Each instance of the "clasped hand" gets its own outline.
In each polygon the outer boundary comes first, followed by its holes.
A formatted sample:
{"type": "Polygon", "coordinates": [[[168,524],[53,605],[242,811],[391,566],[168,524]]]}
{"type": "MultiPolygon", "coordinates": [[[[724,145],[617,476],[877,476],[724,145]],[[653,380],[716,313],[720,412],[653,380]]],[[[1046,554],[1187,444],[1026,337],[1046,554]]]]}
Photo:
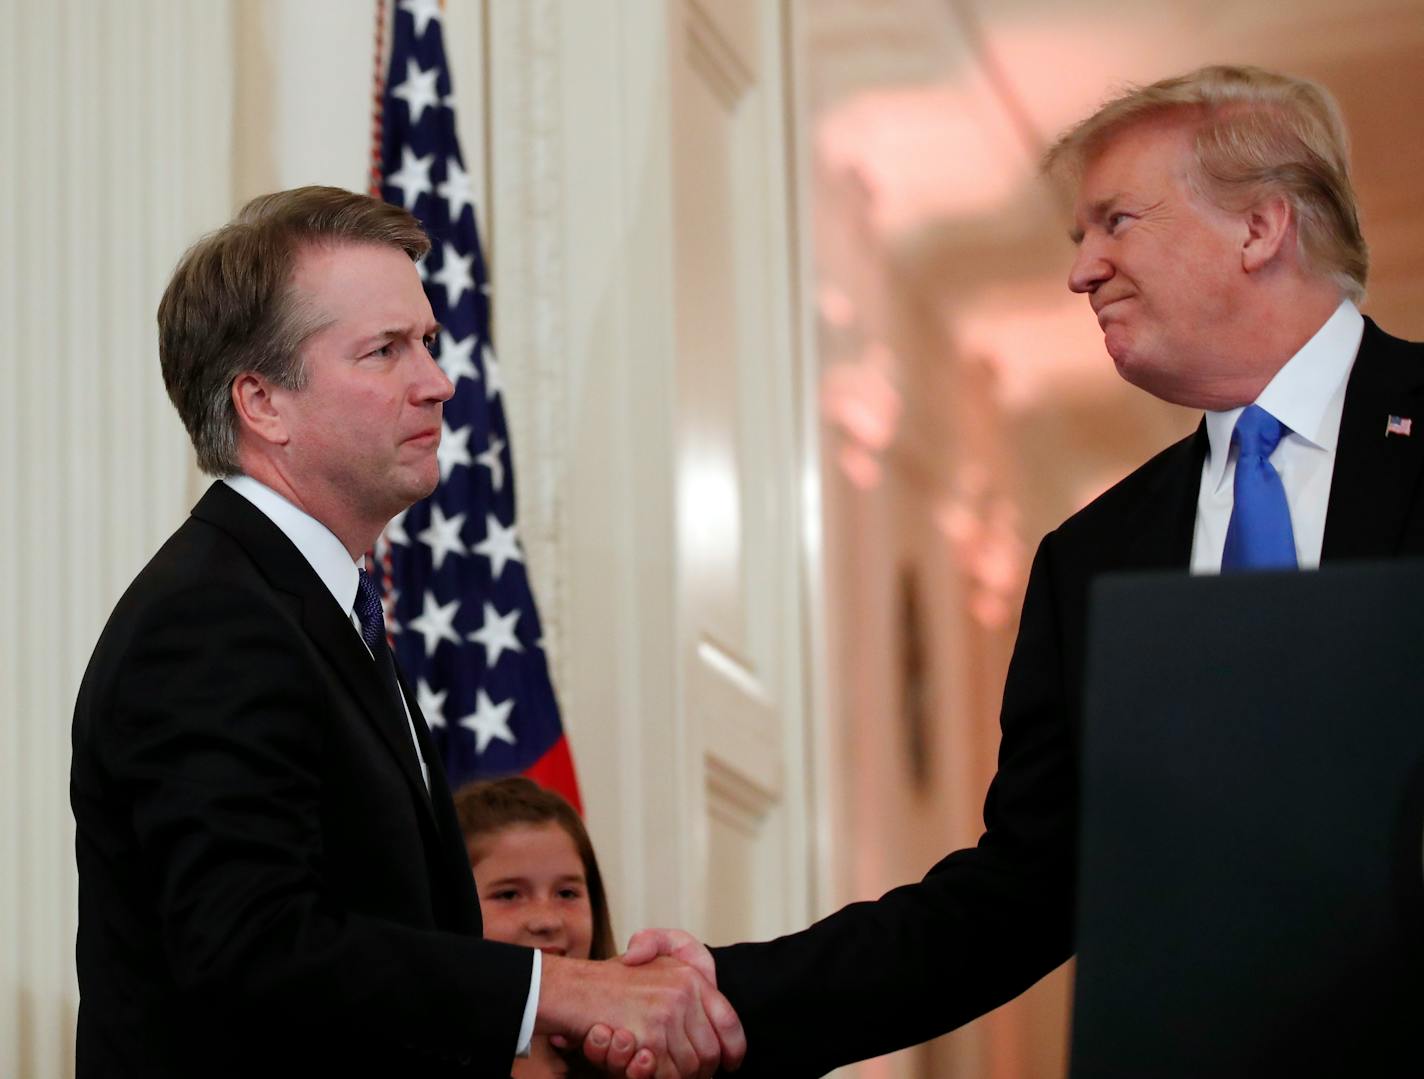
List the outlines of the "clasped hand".
{"type": "Polygon", "coordinates": [[[738,1016],[716,986],[715,965],[709,952],[691,935],[675,930],[648,930],[636,935],[621,959],[593,962],[546,957],[538,1028],[579,1041],[588,1060],[619,1079],[709,1079],[718,1070],[735,1071],[745,1054],[745,1038],[738,1016]]]}

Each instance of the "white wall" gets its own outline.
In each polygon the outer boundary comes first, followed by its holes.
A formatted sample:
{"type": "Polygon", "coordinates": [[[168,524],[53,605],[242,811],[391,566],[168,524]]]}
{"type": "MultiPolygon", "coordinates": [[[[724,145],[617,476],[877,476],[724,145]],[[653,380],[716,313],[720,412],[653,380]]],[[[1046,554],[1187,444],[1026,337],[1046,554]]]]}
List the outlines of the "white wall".
{"type": "Polygon", "coordinates": [[[73,825],[68,806],[69,719],[79,679],[103,620],[130,578],[186,512],[191,493],[188,442],[164,395],[158,372],[153,312],[173,262],[189,240],[229,211],[232,68],[227,4],[156,0],[123,5],[71,0],[35,5],[8,0],[0,5],[0,156],[5,173],[0,219],[0,314],[7,346],[0,358],[0,524],[9,546],[6,600],[0,615],[0,1075],[44,1079],[71,1073],[75,1007],[73,825]]]}

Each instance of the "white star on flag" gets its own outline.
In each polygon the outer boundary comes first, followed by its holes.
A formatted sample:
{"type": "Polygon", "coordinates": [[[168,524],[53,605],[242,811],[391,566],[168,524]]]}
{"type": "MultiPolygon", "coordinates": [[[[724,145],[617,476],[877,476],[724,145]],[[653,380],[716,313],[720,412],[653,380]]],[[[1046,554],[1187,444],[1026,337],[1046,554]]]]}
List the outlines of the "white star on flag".
{"type": "Polygon", "coordinates": [[[476,754],[483,754],[491,741],[497,738],[511,745],[517,744],[508,722],[515,703],[512,698],[495,705],[482,687],[476,693],[476,712],[461,719],[458,724],[474,733],[476,738],[476,754]]]}
{"type": "Polygon", "coordinates": [[[493,514],[487,514],[487,537],[472,549],[475,553],[490,559],[492,566],[492,576],[497,582],[508,561],[522,561],[517,539],[517,525],[511,525],[506,529],[493,514]]]}
{"type": "Polygon", "coordinates": [[[407,628],[419,633],[423,637],[426,656],[431,656],[442,639],[458,646],[461,642],[459,636],[453,629],[453,623],[460,604],[459,600],[453,600],[448,604],[441,606],[430,591],[425,592],[422,615],[409,621],[407,628]]]}
{"type": "Polygon", "coordinates": [[[474,207],[474,195],[469,174],[464,171],[457,159],[451,157],[446,159],[446,173],[447,179],[438,186],[437,192],[440,197],[446,199],[449,206],[449,216],[452,221],[458,220],[464,207],[474,207]]]}
{"type": "Polygon", "coordinates": [[[439,362],[440,366],[453,385],[457,385],[460,377],[467,377],[475,381],[480,378],[478,370],[471,359],[476,340],[475,334],[469,335],[461,341],[456,341],[447,331],[442,329],[439,362]]]}
{"type": "Polygon", "coordinates": [[[407,147],[402,147],[402,165],[399,171],[393,173],[386,177],[387,184],[401,189],[404,207],[408,210],[413,210],[420,195],[430,193],[432,189],[430,171],[435,158],[433,153],[418,159],[407,147]]]}
{"type": "Polygon", "coordinates": [[[406,80],[391,91],[392,95],[405,101],[410,110],[412,123],[418,124],[426,107],[437,107],[440,101],[436,85],[440,68],[434,67],[424,72],[413,58],[407,62],[407,73],[406,80]]]}
{"type": "Polygon", "coordinates": [[[492,435],[487,449],[476,457],[477,462],[490,470],[493,490],[498,493],[502,488],[504,480],[504,468],[501,456],[506,444],[496,435],[492,435]]]}
{"type": "Polygon", "coordinates": [[[493,668],[498,662],[503,651],[523,652],[523,648],[513,630],[521,614],[517,607],[502,616],[488,600],[483,603],[484,623],[480,629],[468,635],[468,639],[479,642],[486,650],[486,668],[493,668]]]}
{"type": "Polygon", "coordinates": [[[438,571],[442,565],[447,554],[467,555],[467,549],[459,534],[467,514],[461,513],[447,520],[439,504],[431,503],[431,520],[429,526],[418,534],[418,538],[430,548],[434,568],[438,571]]]}
{"type": "MultiPolygon", "coordinates": [[[[404,520],[407,510],[403,510],[392,518],[377,537],[374,552],[377,561],[381,562],[386,558],[394,544],[409,545],[409,539],[404,530],[404,520]]],[[[388,612],[387,618],[388,624],[391,620],[388,612]]]]}
{"type": "Polygon", "coordinates": [[[491,400],[498,394],[502,393],[503,389],[499,364],[492,348],[486,343],[482,351],[482,355],[486,374],[486,399],[491,400]]]}
{"type": "Polygon", "coordinates": [[[404,530],[404,520],[409,507],[394,516],[388,523],[383,533],[388,543],[395,544],[409,545],[409,539],[404,530]]]}
{"type": "Polygon", "coordinates": [[[415,31],[417,39],[423,37],[427,27],[431,21],[441,22],[440,0],[401,0],[399,5],[400,9],[411,14],[415,21],[415,31]]]}
{"type": "Polygon", "coordinates": [[[443,708],[448,696],[448,690],[436,692],[429,686],[425,679],[421,678],[417,682],[417,705],[430,728],[444,728],[446,724],[443,708]]]}
{"type": "Polygon", "coordinates": [[[443,255],[441,268],[432,279],[446,289],[448,306],[455,307],[464,292],[474,288],[472,269],[475,255],[461,256],[457,250],[447,242],[443,244],[443,255]]]}
{"type": "Polygon", "coordinates": [[[446,481],[454,468],[460,465],[468,466],[473,463],[468,447],[468,441],[473,428],[468,425],[452,432],[442,418],[442,435],[437,451],[437,457],[442,483],[446,481]]]}

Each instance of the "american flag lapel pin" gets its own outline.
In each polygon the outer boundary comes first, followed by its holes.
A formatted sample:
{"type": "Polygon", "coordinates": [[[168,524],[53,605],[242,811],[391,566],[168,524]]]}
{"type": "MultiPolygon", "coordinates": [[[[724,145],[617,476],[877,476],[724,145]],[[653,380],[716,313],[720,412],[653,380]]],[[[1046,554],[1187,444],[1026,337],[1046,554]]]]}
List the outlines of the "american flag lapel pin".
{"type": "Polygon", "coordinates": [[[1386,437],[1390,435],[1397,435],[1403,437],[1410,437],[1412,428],[1412,418],[1389,414],[1387,421],[1385,433],[1386,437]]]}

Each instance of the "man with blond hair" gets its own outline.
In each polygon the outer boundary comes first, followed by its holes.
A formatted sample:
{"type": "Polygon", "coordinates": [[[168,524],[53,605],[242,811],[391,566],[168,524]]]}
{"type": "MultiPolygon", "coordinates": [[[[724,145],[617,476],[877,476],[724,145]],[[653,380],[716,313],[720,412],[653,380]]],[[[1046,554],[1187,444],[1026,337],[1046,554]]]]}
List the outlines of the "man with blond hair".
{"type": "Polygon", "coordinates": [[[380,600],[361,563],[387,521],[436,488],[443,404],[454,390],[428,349],[438,331],[415,264],[430,244],[416,220],[403,209],[335,188],[309,187],[256,198],[231,223],[196,243],[179,262],[159,307],[160,362],[166,387],[213,485],[121,598],[95,649],[75,705],[71,783],[79,880],[77,1076],[93,1077],[505,1076],[535,1032],[590,1042],[641,1077],[705,1076],[740,1057],[740,1028],[726,1001],[697,974],[674,961],[648,973],[485,940],[462,833],[418,702],[392,662],[380,600]]]}
{"type": "Polygon", "coordinates": [[[678,954],[715,979],[745,1022],[747,1076],[811,1076],[944,1033],[1017,995],[1073,954],[1078,738],[1088,584],[1102,573],[1171,568],[1200,574],[1424,554],[1424,438],[1411,436],[1412,418],[1424,411],[1424,347],[1390,337],[1358,312],[1369,265],[1349,177],[1344,126],[1332,98],[1316,84],[1252,68],[1216,66],[1128,92],[1070,130],[1048,151],[1046,169],[1072,182],[1075,256],[1067,285],[1089,299],[1115,367],[1127,381],[1162,399],[1206,412],[1196,433],[1162,452],[1044,538],[1034,560],[1003,700],[999,769],[986,797],[984,833],[976,846],[945,857],[922,881],[842,910],[804,931],[766,943],[707,950],[680,931],[651,930],[634,939],[628,959],[678,954]]]}

